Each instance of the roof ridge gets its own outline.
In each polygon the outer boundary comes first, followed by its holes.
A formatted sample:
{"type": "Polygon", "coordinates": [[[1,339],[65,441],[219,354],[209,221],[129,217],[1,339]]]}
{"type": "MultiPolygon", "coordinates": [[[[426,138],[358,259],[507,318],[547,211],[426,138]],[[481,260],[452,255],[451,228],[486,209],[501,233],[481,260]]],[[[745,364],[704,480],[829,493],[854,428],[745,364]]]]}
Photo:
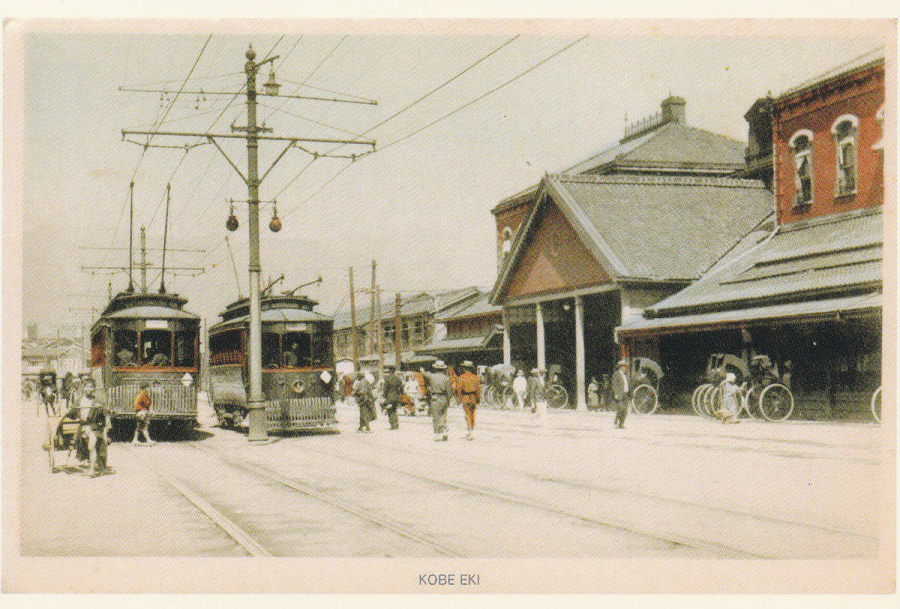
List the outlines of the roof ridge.
{"type": "Polygon", "coordinates": [[[764,184],[759,180],[752,179],[700,176],[670,176],[622,174],[607,175],[585,174],[549,174],[547,178],[556,179],[562,182],[592,183],[599,184],[636,184],[659,185],[698,186],[719,186],[724,187],[765,189],[764,184]]]}

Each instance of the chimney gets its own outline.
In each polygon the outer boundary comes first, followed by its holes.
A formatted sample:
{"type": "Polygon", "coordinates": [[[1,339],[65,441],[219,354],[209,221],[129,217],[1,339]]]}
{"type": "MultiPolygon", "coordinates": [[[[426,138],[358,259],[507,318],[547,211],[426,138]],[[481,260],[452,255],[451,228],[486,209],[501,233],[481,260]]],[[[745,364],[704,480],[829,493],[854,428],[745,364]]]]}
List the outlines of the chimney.
{"type": "Polygon", "coordinates": [[[677,122],[682,124],[686,124],[686,117],[685,108],[686,102],[684,98],[674,96],[670,96],[661,102],[662,118],[664,123],[673,122],[677,122]]]}

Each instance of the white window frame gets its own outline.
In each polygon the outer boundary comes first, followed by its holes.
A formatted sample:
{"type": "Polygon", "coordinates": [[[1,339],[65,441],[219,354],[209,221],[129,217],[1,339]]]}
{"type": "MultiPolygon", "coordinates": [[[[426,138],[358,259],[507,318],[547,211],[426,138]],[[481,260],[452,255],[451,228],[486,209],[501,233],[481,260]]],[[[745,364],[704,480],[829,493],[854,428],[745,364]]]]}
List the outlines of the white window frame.
{"type": "Polygon", "coordinates": [[[501,240],[499,246],[499,257],[501,261],[503,260],[511,253],[513,234],[511,227],[506,226],[501,234],[501,240]]]}
{"type": "Polygon", "coordinates": [[[834,140],[836,172],[835,185],[835,197],[842,197],[856,194],[858,183],[858,151],[859,119],[855,116],[848,113],[837,118],[831,128],[831,133],[834,140]],[[853,147],[853,155],[852,164],[848,165],[844,156],[844,148],[849,145],[853,147]],[[852,169],[852,184],[848,186],[847,181],[848,169],[852,169]],[[841,128],[849,123],[849,128],[845,129],[841,128]]]}
{"type": "Polygon", "coordinates": [[[803,207],[813,204],[815,189],[815,178],[813,168],[813,132],[807,129],[803,129],[798,131],[790,138],[789,143],[790,148],[793,153],[793,169],[795,189],[795,193],[793,207],[803,207]],[[809,199],[801,199],[803,191],[802,182],[799,172],[800,167],[805,162],[808,169],[809,183],[809,199]],[[796,147],[799,140],[804,137],[808,140],[809,145],[803,149],[798,151],[796,147]]]}

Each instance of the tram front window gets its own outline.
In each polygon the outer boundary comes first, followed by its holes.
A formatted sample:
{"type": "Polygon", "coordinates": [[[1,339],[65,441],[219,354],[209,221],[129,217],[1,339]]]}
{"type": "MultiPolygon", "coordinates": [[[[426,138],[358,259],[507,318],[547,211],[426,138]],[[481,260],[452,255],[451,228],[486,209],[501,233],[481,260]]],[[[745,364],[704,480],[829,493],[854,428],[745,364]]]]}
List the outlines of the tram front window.
{"type": "Polygon", "coordinates": [[[138,339],[137,331],[123,330],[115,332],[114,340],[115,364],[120,367],[137,365],[138,339]]]}
{"type": "Polygon", "coordinates": [[[313,337],[312,352],[312,365],[320,367],[329,367],[333,365],[333,355],[332,336],[330,332],[326,331],[316,333],[313,337]]]}
{"type": "Polygon", "coordinates": [[[307,367],[311,365],[310,335],[306,333],[292,332],[288,332],[283,337],[282,343],[284,351],[282,360],[285,367],[307,367]]]}
{"type": "Polygon", "coordinates": [[[279,368],[280,336],[276,333],[272,333],[262,332],[262,365],[266,368],[279,368]]]}
{"type": "Polygon", "coordinates": [[[175,348],[174,352],[175,358],[175,367],[195,367],[195,339],[196,333],[192,331],[175,332],[175,348]]]}
{"type": "Polygon", "coordinates": [[[141,361],[146,365],[157,367],[171,366],[172,335],[170,331],[164,330],[145,330],[141,335],[142,348],[141,361]]]}

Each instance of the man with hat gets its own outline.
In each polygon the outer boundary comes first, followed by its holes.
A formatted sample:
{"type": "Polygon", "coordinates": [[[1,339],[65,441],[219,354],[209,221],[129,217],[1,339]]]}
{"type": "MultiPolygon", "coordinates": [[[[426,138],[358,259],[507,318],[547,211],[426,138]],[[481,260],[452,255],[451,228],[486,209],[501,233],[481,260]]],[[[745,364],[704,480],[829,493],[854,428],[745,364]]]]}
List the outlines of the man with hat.
{"type": "Polygon", "coordinates": [[[616,407],[616,412],[614,424],[616,428],[624,428],[624,422],[627,414],[629,397],[631,392],[630,382],[628,376],[629,363],[626,359],[622,359],[617,364],[616,369],[611,378],[611,387],[616,407]]]}
{"type": "Polygon", "coordinates": [[[360,413],[358,433],[371,433],[370,422],[376,418],[373,390],[374,382],[374,377],[368,372],[359,375],[354,387],[354,396],[359,408],[360,413]]]}
{"type": "Polygon", "coordinates": [[[447,410],[454,392],[449,378],[445,372],[448,366],[441,360],[436,360],[432,366],[435,371],[427,375],[427,379],[430,397],[429,406],[433,422],[433,427],[435,435],[434,441],[448,441],[448,430],[446,422],[447,410]]]}
{"type": "Polygon", "coordinates": [[[459,392],[459,396],[465,412],[465,417],[467,425],[467,434],[466,439],[470,440],[474,439],[475,413],[481,397],[481,380],[479,376],[474,373],[474,365],[472,361],[467,360],[462,363],[462,367],[464,371],[457,379],[457,388],[459,392]]]}
{"type": "Polygon", "coordinates": [[[404,392],[403,383],[399,376],[395,373],[396,367],[393,365],[385,365],[385,376],[383,388],[384,409],[387,413],[391,431],[399,428],[399,422],[397,410],[402,400],[404,392]]]}

